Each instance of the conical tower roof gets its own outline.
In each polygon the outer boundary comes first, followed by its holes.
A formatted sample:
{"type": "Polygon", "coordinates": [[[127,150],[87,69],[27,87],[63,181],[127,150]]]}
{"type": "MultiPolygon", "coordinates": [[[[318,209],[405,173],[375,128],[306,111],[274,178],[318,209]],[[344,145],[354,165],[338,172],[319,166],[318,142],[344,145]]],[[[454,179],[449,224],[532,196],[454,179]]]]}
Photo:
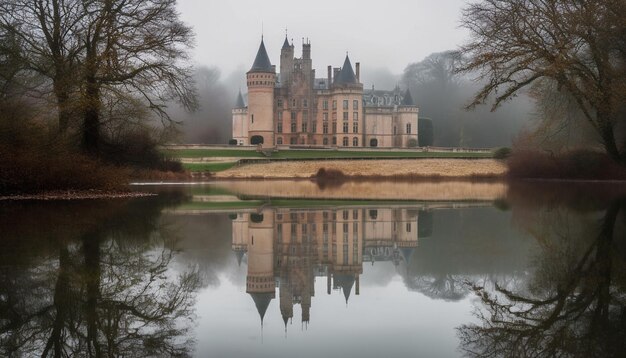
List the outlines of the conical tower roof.
{"type": "Polygon", "coordinates": [[[245,104],[241,90],[240,90],[238,94],[237,100],[235,106],[235,108],[244,108],[246,107],[245,104]]]}
{"type": "Polygon", "coordinates": [[[272,65],[266,50],[263,39],[262,40],[259,48],[254,62],[250,72],[272,72],[272,65]]]}
{"type": "Polygon", "coordinates": [[[261,319],[261,322],[263,322],[264,316],[267,310],[271,300],[274,298],[274,294],[270,293],[249,293],[252,298],[254,302],[261,319]]]}
{"type": "Polygon", "coordinates": [[[410,260],[415,250],[415,248],[408,247],[404,247],[399,249],[403,258],[406,264],[410,264],[410,260]]]}
{"type": "Polygon", "coordinates": [[[345,60],[341,70],[337,76],[334,81],[335,84],[357,84],[358,82],[354,71],[352,66],[348,55],[347,54],[345,60]]]}
{"type": "Polygon", "coordinates": [[[415,103],[413,99],[409,90],[410,89],[407,89],[404,95],[402,103],[403,106],[415,106],[415,103]]]}

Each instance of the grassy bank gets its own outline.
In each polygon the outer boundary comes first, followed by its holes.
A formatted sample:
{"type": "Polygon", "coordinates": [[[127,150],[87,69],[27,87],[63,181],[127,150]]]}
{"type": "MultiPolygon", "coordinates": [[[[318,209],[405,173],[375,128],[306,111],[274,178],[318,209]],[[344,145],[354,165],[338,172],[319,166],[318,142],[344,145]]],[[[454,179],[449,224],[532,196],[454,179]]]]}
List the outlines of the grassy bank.
{"type": "Polygon", "coordinates": [[[200,148],[202,149],[192,149],[164,150],[167,156],[180,159],[187,158],[191,159],[206,158],[265,158],[288,159],[315,159],[338,158],[490,158],[494,155],[490,153],[462,152],[432,152],[410,151],[388,151],[384,150],[362,151],[340,150],[284,150],[273,152],[268,156],[255,151],[200,148]]]}

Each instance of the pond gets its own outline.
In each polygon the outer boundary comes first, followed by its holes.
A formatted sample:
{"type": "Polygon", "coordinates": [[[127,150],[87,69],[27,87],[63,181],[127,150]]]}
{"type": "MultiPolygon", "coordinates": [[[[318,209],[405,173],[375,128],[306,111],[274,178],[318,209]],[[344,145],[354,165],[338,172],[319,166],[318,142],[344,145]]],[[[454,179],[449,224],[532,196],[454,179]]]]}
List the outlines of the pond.
{"type": "Polygon", "coordinates": [[[0,203],[0,356],[15,357],[46,356],[209,357],[356,356],[365,357],[556,356],[603,357],[620,356],[626,348],[626,188],[617,184],[591,184],[464,182],[406,183],[382,182],[328,183],[323,185],[309,181],[240,181],[200,185],[136,186],[137,191],[156,192],[157,196],[134,199],[0,203]]]}

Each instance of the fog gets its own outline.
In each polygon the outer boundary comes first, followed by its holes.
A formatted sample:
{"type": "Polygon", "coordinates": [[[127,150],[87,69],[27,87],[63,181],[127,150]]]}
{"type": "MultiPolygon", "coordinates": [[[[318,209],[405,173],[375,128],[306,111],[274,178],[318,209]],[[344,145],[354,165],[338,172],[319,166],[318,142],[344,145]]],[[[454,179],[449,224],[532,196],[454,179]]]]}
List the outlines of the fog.
{"type": "Polygon", "coordinates": [[[416,68],[437,54],[454,51],[468,39],[466,30],[459,28],[462,7],[467,1],[455,0],[440,2],[421,0],[410,2],[393,0],[378,4],[353,1],[334,2],[323,0],[309,3],[280,0],[268,2],[241,0],[225,2],[206,2],[198,0],[182,0],[177,3],[182,19],[194,28],[196,35],[192,60],[196,68],[196,82],[200,108],[193,114],[173,107],[170,111],[174,119],[183,123],[181,139],[188,143],[226,143],[230,139],[231,123],[231,111],[239,89],[246,95],[245,73],[252,64],[262,35],[272,63],[278,66],[281,47],[286,34],[296,47],[296,57],[300,57],[302,40],[311,41],[313,65],[318,77],[325,77],[327,65],[340,67],[347,52],[353,63],[360,62],[363,88],[392,89],[397,85],[410,89],[420,109],[420,117],[432,118],[434,129],[434,145],[480,147],[509,146],[521,128],[529,125],[533,110],[532,102],[523,96],[515,99],[492,114],[486,105],[470,112],[463,109],[479,86],[470,75],[460,76],[450,72],[450,83],[437,83],[441,78],[424,77],[424,73],[415,74],[416,68]]]}

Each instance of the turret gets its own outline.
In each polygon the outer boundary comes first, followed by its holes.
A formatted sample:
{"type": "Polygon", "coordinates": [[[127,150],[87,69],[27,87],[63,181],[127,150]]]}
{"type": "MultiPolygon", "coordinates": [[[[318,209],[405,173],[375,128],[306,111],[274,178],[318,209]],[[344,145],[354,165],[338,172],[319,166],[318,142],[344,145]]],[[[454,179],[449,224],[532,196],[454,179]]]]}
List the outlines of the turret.
{"type": "Polygon", "coordinates": [[[276,80],[275,68],[270,61],[262,38],[261,43],[254,62],[251,69],[247,74],[249,132],[250,144],[255,145],[261,145],[266,148],[274,146],[274,128],[273,113],[274,91],[276,80]]]}
{"type": "Polygon", "coordinates": [[[249,128],[248,111],[244,101],[243,96],[240,89],[235,105],[235,106],[232,110],[232,137],[236,142],[237,145],[249,145],[249,136],[248,138],[249,128]]]}

